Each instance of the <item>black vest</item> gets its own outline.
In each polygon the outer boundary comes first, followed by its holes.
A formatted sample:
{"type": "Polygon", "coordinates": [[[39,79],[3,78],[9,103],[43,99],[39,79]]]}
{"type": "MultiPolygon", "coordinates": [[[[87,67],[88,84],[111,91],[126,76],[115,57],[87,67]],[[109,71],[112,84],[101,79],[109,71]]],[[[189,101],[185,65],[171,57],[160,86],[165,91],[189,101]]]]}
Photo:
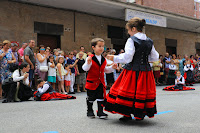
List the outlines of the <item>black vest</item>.
{"type": "Polygon", "coordinates": [[[141,40],[137,38],[134,36],[132,36],[131,39],[133,40],[135,48],[135,53],[131,62],[127,64],[126,64],[124,68],[128,70],[139,71],[151,71],[151,69],[150,65],[148,61],[148,56],[150,53],[152,49],[153,45],[153,41],[149,38],[148,38],[145,40],[141,40]]]}
{"type": "Polygon", "coordinates": [[[48,90],[44,93],[56,92],[55,91],[49,82],[44,83],[49,85],[49,86],[48,90]]]}

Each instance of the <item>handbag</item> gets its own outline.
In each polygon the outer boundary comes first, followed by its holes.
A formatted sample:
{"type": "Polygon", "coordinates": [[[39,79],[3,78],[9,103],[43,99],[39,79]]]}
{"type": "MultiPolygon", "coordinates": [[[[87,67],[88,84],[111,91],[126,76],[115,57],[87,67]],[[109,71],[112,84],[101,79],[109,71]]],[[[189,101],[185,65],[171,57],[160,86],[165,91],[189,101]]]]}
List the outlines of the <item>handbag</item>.
{"type": "Polygon", "coordinates": [[[40,66],[39,70],[42,72],[47,72],[48,70],[48,66],[40,66]]]}

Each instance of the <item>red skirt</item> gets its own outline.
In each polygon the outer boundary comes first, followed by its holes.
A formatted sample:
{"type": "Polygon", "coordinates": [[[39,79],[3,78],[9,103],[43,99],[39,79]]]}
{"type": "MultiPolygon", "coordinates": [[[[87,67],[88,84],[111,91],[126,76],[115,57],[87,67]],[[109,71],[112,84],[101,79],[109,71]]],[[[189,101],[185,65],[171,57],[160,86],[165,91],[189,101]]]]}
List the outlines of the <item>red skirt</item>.
{"type": "Polygon", "coordinates": [[[130,116],[130,114],[134,114],[135,119],[143,119],[146,115],[151,118],[157,113],[156,106],[156,88],[153,73],[152,71],[140,71],[138,72],[124,69],[116,81],[111,88],[109,93],[107,94],[105,104],[105,110],[112,113],[117,113],[126,116],[130,116]]]}
{"type": "MultiPolygon", "coordinates": [[[[76,99],[76,97],[64,94],[56,93],[58,92],[54,92],[52,93],[46,93],[42,94],[41,98],[40,99],[41,101],[56,100],[72,99],[76,99]]],[[[34,98],[35,96],[35,95],[37,92],[38,91],[34,92],[34,98]]]]}
{"type": "Polygon", "coordinates": [[[171,86],[169,86],[164,88],[163,90],[168,91],[182,91],[191,90],[195,90],[195,88],[188,87],[184,86],[183,87],[182,89],[175,89],[174,87],[175,85],[171,86]]]}

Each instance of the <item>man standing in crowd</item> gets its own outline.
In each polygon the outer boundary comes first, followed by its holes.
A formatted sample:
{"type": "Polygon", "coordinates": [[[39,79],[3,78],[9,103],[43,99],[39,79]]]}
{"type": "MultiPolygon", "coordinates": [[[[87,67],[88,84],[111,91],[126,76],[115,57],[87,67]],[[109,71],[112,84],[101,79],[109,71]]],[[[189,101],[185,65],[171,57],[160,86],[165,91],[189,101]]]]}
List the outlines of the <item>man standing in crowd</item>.
{"type": "MultiPolygon", "coordinates": [[[[87,53],[86,55],[84,46],[81,46],[80,48],[80,52],[83,52],[84,54],[82,58],[85,60],[87,57],[87,53]]],[[[79,52],[76,56],[76,58],[79,58],[79,52]]]]}
{"type": "Polygon", "coordinates": [[[23,58],[24,54],[24,50],[27,46],[29,44],[25,43],[22,43],[22,46],[18,51],[20,58],[19,57],[20,61],[19,59],[19,65],[21,65],[21,63],[25,60],[23,58]]]}
{"type": "Polygon", "coordinates": [[[35,61],[36,62],[34,55],[33,49],[35,46],[35,41],[33,40],[29,40],[29,45],[25,48],[24,52],[24,56],[25,62],[26,62],[30,65],[29,76],[30,86],[32,86],[32,82],[34,77],[35,61]]]}
{"type": "Polygon", "coordinates": [[[165,70],[164,74],[165,72],[165,82],[167,83],[168,76],[169,70],[169,65],[171,60],[169,56],[169,53],[167,53],[166,52],[165,57],[163,60],[164,64],[165,62],[165,67],[164,72],[165,70]]]}
{"type": "Polygon", "coordinates": [[[18,44],[16,43],[11,43],[11,48],[10,49],[12,52],[16,60],[15,64],[19,65],[19,56],[17,52],[18,44]]]}

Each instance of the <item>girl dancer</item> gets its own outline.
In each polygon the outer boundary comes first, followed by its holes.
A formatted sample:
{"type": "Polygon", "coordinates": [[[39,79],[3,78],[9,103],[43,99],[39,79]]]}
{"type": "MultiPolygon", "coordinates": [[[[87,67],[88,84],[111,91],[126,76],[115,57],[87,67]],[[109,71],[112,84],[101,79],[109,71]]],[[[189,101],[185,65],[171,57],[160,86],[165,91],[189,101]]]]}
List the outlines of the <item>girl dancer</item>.
{"type": "Polygon", "coordinates": [[[156,108],[156,88],[153,73],[149,64],[149,62],[153,62],[158,60],[159,56],[158,52],[154,49],[153,41],[145,35],[142,31],[146,23],[144,19],[141,19],[137,17],[133,17],[126,25],[126,29],[128,30],[128,34],[131,36],[127,41],[125,48],[125,53],[121,54],[117,56],[109,55],[110,60],[114,61],[116,63],[127,63],[124,68],[124,69],[114,84],[111,88],[109,93],[106,98],[108,100],[105,104],[105,110],[106,110],[112,113],[118,113],[124,116],[119,120],[125,121],[132,120],[131,114],[134,114],[135,120],[143,120],[146,115],[151,118],[157,113],[156,108]]]}

